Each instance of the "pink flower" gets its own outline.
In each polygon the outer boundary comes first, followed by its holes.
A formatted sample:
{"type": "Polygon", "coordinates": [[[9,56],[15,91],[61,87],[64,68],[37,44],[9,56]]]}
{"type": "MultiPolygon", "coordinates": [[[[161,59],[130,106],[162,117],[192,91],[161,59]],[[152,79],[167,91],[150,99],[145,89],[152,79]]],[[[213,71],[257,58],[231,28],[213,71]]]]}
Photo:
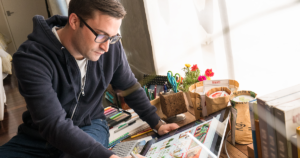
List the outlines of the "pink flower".
{"type": "Polygon", "coordinates": [[[205,76],[199,76],[198,79],[199,81],[203,81],[207,79],[206,78],[205,76]]]}

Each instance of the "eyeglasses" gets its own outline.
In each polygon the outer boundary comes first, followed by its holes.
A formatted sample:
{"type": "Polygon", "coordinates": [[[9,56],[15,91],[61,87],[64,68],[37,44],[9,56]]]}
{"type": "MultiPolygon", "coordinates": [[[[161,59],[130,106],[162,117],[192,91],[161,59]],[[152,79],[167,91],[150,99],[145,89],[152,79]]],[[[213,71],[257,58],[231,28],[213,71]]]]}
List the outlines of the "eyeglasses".
{"type": "Polygon", "coordinates": [[[110,44],[114,44],[121,39],[121,37],[118,33],[116,36],[110,37],[106,35],[98,34],[84,21],[81,17],[77,15],[82,22],[87,26],[96,37],[94,41],[97,43],[103,43],[107,41],[108,39],[110,44]]]}

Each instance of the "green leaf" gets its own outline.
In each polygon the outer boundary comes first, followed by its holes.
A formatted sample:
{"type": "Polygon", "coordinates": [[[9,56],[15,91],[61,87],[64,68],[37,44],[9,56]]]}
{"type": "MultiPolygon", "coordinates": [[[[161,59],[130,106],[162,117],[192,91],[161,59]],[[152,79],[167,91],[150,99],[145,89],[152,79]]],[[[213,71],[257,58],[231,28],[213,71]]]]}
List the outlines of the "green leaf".
{"type": "Polygon", "coordinates": [[[250,92],[251,97],[255,98],[255,93],[251,91],[250,92]]]}
{"type": "Polygon", "coordinates": [[[231,100],[231,104],[234,108],[236,104],[236,102],[232,100],[231,100]]]}

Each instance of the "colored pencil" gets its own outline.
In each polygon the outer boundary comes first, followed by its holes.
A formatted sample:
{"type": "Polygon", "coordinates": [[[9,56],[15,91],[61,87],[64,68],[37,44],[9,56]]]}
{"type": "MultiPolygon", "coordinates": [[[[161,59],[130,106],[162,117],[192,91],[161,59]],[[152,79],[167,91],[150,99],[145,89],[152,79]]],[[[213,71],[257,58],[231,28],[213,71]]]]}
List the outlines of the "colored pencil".
{"type": "Polygon", "coordinates": [[[130,136],[132,136],[140,132],[141,131],[143,131],[147,128],[149,128],[149,125],[146,123],[136,128],[130,132],[129,133],[130,136]]]}
{"type": "Polygon", "coordinates": [[[108,147],[110,147],[118,143],[128,137],[129,137],[128,133],[129,134],[128,132],[126,133],[125,134],[121,136],[109,143],[108,147]]]}
{"type": "Polygon", "coordinates": [[[152,129],[151,129],[147,131],[133,136],[130,137],[133,138],[134,138],[144,134],[148,133],[152,131],[152,129]]]}
{"type": "Polygon", "coordinates": [[[137,133],[138,134],[144,133],[145,132],[152,129],[151,128],[151,127],[147,128],[146,129],[142,131],[137,133]]]}

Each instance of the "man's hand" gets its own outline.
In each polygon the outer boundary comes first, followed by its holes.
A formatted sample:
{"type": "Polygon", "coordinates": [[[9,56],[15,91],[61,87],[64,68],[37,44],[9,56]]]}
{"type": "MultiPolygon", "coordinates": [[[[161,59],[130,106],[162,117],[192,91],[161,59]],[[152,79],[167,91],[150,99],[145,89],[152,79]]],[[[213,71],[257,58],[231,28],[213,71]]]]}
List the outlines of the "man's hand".
{"type": "MultiPolygon", "coordinates": [[[[120,158],[120,157],[116,155],[112,155],[112,156],[109,157],[111,158],[120,158]]],[[[135,155],[139,158],[147,158],[138,154],[135,155]]],[[[123,157],[126,158],[132,158],[132,156],[126,156],[128,157],[123,157]]]]}
{"type": "Polygon", "coordinates": [[[165,124],[160,126],[158,130],[158,134],[161,135],[163,135],[170,132],[171,131],[176,129],[180,127],[175,123],[171,123],[173,124],[165,124]]]}

